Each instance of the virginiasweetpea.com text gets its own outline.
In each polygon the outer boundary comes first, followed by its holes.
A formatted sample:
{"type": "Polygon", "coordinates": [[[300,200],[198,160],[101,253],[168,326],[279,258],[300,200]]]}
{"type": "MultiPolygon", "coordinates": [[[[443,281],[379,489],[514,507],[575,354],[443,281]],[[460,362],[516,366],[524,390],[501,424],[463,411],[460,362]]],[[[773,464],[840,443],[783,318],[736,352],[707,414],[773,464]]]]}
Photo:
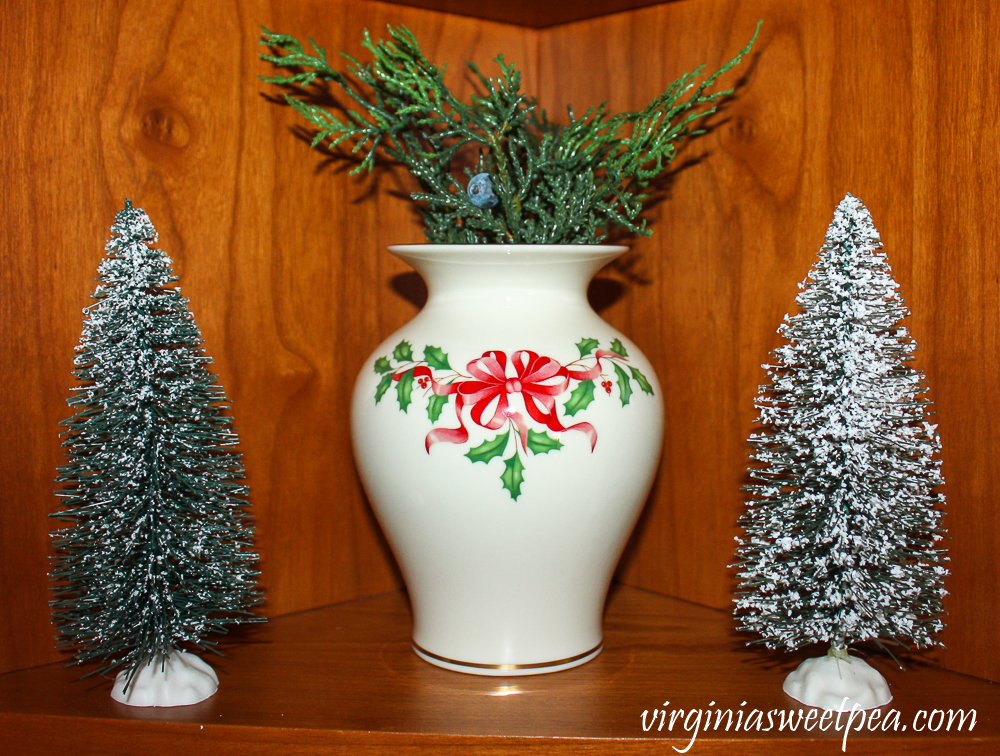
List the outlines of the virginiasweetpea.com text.
{"type": "Polygon", "coordinates": [[[869,732],[972,732],[976,723],[976,709],[919,710],[911,717],[904,717],[899,710],[878,708],[863,711],[859,706],[844,708],[848,699],[844,698],[840,710],[800,709],[779,710],[744,709],[748,702],[743,701],[735,711],[731,708],[714,708],[717,702],[711,701],[706,708],[669,709],[670,701],[665,701],[661,707],[643,711],[641,717],[643,731],[682,733],[690,739],[683,748],[673,746],[678,753],[687,753],[695,743],[699,735],[709,732],[741,732],[800,731],[843,732],[842,751],[846,752],[848,736],[852,733],[869,732]]]}

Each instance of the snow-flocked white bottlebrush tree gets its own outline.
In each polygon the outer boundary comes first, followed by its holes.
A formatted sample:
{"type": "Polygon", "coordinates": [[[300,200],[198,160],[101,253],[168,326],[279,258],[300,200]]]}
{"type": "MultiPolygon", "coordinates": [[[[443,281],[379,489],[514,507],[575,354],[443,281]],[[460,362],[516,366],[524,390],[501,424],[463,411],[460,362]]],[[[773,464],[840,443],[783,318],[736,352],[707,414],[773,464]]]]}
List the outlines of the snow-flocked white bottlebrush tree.
{"type": "Polygon", "coordinates": [[[147,214],[127,201],[112,227],[92,304],[87,310],[74,373],[82,383],[68,402],[77,412],[63,422],[68,462],[59,469],[63,507],[54,516],[70,524],[55,533],[53,619],[59,630],[59,647],[75,647],[77,662],[102,661],[98,674],[121,669],[111,694],[117,701],[139,706],[189,705],[214,693],[219,680],[209,665],[181,647],[211,649],[215,644],[204,636],[238,623],[257,621],[250,609],[261,602],[242,466],[223,388],[206,367],[210,362],[186,300],[172,284],[171,259],[153,246],[158,235],[147,214]]]}
{"type": "Polygon", "coordinates": [[[802,312],[786,317],[778,332],[788,341],[774,352],[775,364],[765,365],[770,381],[755,399],[762,431],[752,434],[751,499],[740,522],[745,534],[737,540],[738,592],[735,611],[741,630],[757,633],[768,647],[794,650],[811,643],[830,643],[828,657],[807,661],[785,681],[785,691],[802,702],[831,709],[878,706],[892,700],[883,678],[859,658],[847,655],[850,644],[867,641],[936,646],[935,634],[941,630],[946,555],[941,546],[943,496],[934,489],[943,482],[939,462],[940,442],[936,427],[930,423],[924,375],[910,365],[916,345],[900,321],[908,315],[868,209],[849,193],[838,206],[817,260],[796,299],[802,312]]]}

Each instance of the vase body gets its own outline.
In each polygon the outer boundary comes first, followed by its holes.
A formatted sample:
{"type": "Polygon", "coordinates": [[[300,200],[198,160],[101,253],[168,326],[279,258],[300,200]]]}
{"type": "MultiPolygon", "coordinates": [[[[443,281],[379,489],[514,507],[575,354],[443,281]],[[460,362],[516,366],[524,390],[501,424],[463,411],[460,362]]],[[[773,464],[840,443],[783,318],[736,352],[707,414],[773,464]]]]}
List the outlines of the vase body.
{"type": "Polygon", "coordinates": [[[428,300],[421,313],[377,348],[361,369],[352,398],[352,433],[356,460],[367,495],[403,574],[413,611],[413,649],[427,661],[449,669],[479,674],[512,675],[556,671],[587,662],[601,651],[603,607],[614,569],[648,494],[659,460],[663,419],[660,388],[651,366],[636,347],[593,312],[585,296],[591,276],[625,248],[605,246],[489,245],[414,245],[389,248],[419,271],[428,286],[428,300]]]}

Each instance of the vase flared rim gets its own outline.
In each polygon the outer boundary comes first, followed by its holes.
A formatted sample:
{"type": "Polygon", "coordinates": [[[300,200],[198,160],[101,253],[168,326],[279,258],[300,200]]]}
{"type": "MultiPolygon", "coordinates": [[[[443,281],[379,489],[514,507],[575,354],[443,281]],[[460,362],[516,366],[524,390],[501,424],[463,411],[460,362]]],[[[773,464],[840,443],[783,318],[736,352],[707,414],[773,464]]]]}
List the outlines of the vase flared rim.
{"type": "Polygon", "coordinates": [[[405,244],[388,246],[389,252],[413,264],[421,261],[454,264],[498,265],[587,263],[602,264],[615,258],[627,251],[628,247],[617,245],[565,245],[543,244],[405,244]]]}
{"type": "Polygon", "coordinates": [[[624,252],[629,248],[624,245],[586,244],[467,244],[454,243],[449,244],[419,243],[415,244],[399,244],[391,245],[387,248],[392,252],[427,251],[457,252],[465,250],[483,250],[502,251],[508,253],[513,253],[548,250],[584,250],[598,252],[624,252]]]}

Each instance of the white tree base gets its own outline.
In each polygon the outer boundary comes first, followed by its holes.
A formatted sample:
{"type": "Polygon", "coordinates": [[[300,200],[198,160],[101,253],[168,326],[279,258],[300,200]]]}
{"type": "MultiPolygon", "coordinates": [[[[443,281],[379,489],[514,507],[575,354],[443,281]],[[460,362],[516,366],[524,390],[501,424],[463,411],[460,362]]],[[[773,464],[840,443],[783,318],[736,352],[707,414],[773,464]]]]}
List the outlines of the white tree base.
{"type": "Polygon", "coordinates": [[[866,710],[887,704],[893,699],[886,681],[880,673],[858,657],[851,655],[849,663],[829,655],[822,657],[808,659],[786,677],[782,687],[785,693],[804,704],[834,711],[851,711],[856,705],[858,710],[866,710]]]}
{"type": "Polygon", "coordinates": [[[164,665],[162,654],[158,653],[137,672],[125,691],[126,671],[119,672],[111,693],[114,700],[127,705],[145,707],[166,707],[192,705],[211,697],[218,689],[218,677],[213,668],[199,657],[189,653],[175,650],[170,652],[164,665]]]}

